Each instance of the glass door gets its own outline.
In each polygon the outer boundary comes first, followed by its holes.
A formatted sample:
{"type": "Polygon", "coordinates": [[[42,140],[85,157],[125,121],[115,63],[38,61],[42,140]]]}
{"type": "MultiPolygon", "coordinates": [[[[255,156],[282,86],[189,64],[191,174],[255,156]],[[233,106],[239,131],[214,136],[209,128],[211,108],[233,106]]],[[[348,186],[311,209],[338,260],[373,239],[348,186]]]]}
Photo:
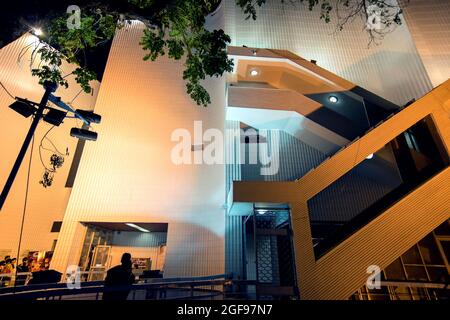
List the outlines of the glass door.
{"type": "Polygon", "coordinates": [[[97,281],[104,280],[105,275],[110,262],[110,256],[111,246],[105,245],[97,245],[94,250],[93,258],[91,264],[89,271],[89,281],[97,281]]]}

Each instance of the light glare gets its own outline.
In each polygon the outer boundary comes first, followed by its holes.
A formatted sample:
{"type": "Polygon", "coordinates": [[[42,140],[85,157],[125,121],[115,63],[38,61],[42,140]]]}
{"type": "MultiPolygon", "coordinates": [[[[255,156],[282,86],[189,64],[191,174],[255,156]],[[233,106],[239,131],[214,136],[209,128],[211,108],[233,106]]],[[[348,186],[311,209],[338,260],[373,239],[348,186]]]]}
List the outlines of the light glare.
{"type": "Polygon", "coordinates": [[[147,233],[151,231],[148,230],[143,228],[132,223],[126,223],[127,226],[134,228],[142,232],[146,232],[147,233]]]}
{"type": "Polygon", "coordinates": [[[37,36],[39,36],[43,35],[43,33],[42,29],[38,28],[33,28],[33,34],[37,36]]]}

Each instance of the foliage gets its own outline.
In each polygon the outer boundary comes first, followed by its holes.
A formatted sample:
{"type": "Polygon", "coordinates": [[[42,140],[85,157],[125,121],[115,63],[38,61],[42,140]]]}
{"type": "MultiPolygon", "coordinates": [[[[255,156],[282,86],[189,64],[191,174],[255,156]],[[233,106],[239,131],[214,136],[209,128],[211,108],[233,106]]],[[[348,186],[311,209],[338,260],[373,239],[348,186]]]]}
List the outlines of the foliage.
{"type": "MultiPolygon", "coordinates": [[[[94,50],[98,46],[111,40],[116,30],[132,19],[141,20],[146,26],[140,44],[144,50],[143,59],[153,61],[166,54],[169,58],[177,60],[184,59],[185,63],[183,78],[186,82],[186,89],[191,98],[199,105],[207,106],[211,101],[210,95],[201,83],[208,77],[218,77],[232,70],[232,61],[227,57],[226,48],[231,39],[221,30],[208,30],[205,26],[206,17],[219,5],[220,0],[171,0],[167,1],[147,0],[124,0],[112,2],[98,0],[95,4],[86,5],[81,8],[80,23],[78,28],[69,28],[67,22],[71,16],[67,14],[51,19],[47,25],[39,48],[33,51],[34,56],[40,55],[42,61],[37,68],[32,69],[32,74],[39,78],[40,83],[50,80],[64,87],[68,86],[66,78],[70,75],[74,75],[76,81],[87,94],[92,90],[89,83],[96,78],[96,74],[87,67],[86,50],[94,50]],[[63,60],[77,66],[71,74],[64,76],[61,67],[63,60]]],[[[332,19],[331,13],[335,10],[337,21],[336,30],[341,30],[358,15],[367,21],[371,19],[368,7],[375,6],[380,10],[382,29],[368,30],[370,42],[375,42],[401,24],[401,10],[394,0],[289,0],[290,3],[299,3],[305,5],[311,11],[316,7],[320,8],[320,18],[328,24],[332,19]]],[[[257,9],[265,4],[267,0],[236,0],[237,5],[241,7],[247,19],[257,19],[257,9]]],[[[279,0],[283,3],[287,0],[279,0]]]]}
{"type": "MultiPolygon", "coordinates": [[[[362,20],[369,38],[369,45],[373,43],[379,44],[384,37],[395,29],[395,27],[402,24],[401,17],[402,9],[396,0],[289,0],[290,5],[300,4],[305,5],[311,11],[316,8],[320,8],[319,18],[323,20],[327,23],[331,22],[333,17],[331,13],[335,13],[334,17],[336,21],[336,31],[342,31],[347,24],[353,22],[355,18],[360,17],[362,20]],[[373,23],[372,22],[374,12],[378,15],[380,24],[379,28],[368,28],[367,24],[373,23]]],[[[257,8],[263,6],[267,0],[237,0],[237,2],[243,9],[247,19],[251,18],[256,20],[257,14],[257,8]]],[[[287,0],[279,0],[284,4],[287,0]]],[[[402,1],[407,4],[409,0],[402,1]]]]}
{"type": "Polygon", "coordinates": [[[89,81],[96,79],[96,74],[87,68],[84,54],[85,50],[92,49],[103,42],[108,41],[112,38],[116,29],[131,19],[139,19],[147,25],[140,43],[145,52],[143,59],[153,61],[167,53],[169,57],[176,60],[185,59],[185,69],[183,73],[187,92],[197,104],[207,106],[211,101],[210,95],[200,83],[207,77],[219,77],[225,72],[232,71],[232,61],[227,57],[226,48],[231,39],[221,30],[206,30],[205,25],[206,16],[221,2],[216,0],[180,0],[170,1],[163,5],[152,0],[127,0],[132,8],[127,12],[121,12],[105,3],[81,9],[81,22],[79,28],[69,29],[67,25],[68,15],[61,16],[50,21],[45,31],[46,36],[43,40],[42,46],[37,52],[41,57],[43,64],[32,70],[32,74],[39,77],[41,83],[50,80],[67,87],[67,75],[63,77],[61,68],[62,60],[79,66],[72,72],[76,81],[85,92],[91,92],[89,81]]]}

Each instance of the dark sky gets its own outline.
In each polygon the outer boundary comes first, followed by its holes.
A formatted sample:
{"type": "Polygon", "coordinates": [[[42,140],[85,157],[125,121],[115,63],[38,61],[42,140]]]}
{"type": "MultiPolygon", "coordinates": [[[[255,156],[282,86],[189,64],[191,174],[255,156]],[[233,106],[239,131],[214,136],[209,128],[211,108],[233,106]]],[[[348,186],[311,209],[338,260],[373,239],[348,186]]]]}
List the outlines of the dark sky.
{"type": "MultiPolygon", "coordinates": [[[[65,14],[68,5],[77,3],[80,7],[84,3],[92,3],[92,1],[86,1],[82,0],[72,1],[61,0],[57,1],[53,0],[14,0],[0,3],[0,48],[15,40],[24,33],[28,31],[35,26],[45,25],[45,22],[54,17],[65,14]]],[[[98,80],[101,80],[104,70],[111,43],[110,42],[87,53],[87,66],[92,70],[96,72],[98,80]]]]}

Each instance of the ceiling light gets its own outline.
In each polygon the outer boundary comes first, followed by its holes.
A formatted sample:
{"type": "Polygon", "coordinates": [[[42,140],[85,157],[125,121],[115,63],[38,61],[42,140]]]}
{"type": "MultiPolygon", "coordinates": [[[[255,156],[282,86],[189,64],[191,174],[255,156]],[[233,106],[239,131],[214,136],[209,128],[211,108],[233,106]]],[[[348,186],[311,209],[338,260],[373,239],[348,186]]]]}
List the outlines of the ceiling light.
{"type": "Polygon", "coordinates": [[[338,102],[338,98],[335,96],[330,96],[329,99],[330,102],[333,103],[337,103],[338,102]]]}
{"type": "Polygon", "coordinates": [[[256,76],[260,73],[256,70],[252,70],[250,73],[251,76],[256,76]]]}
{"type": "Polygon", "coordinates": [[[146,229],[132,223],[126,223],[127,226],[134,228],[142,232],[146,232],[146,233],[150,232],[150,231],[146,229]]]}
{"type": "Polygon", "coordinates": [[[365,158],[369,160],[373,158],[374,156],[374,154],[372,153],[370,154],[365,158]]]}

